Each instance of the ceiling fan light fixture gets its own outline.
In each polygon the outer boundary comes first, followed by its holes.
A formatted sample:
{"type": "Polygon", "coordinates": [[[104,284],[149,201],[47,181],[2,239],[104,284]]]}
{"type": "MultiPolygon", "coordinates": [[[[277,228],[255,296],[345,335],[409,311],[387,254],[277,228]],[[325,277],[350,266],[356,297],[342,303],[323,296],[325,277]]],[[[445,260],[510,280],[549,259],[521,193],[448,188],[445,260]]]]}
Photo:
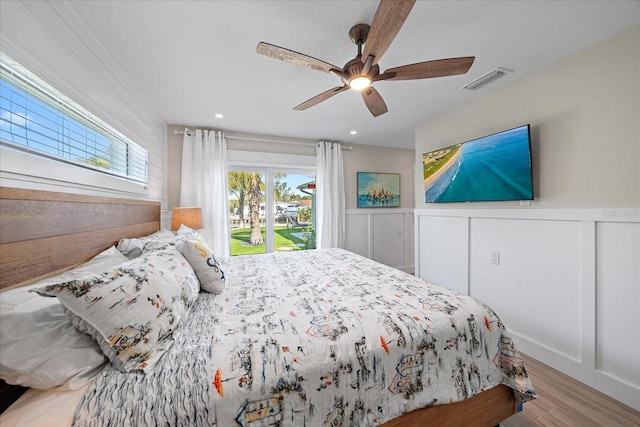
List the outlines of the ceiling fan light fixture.
{"type": "Polygon", "coordinates": [[[386,113],[388,109],[380,93],[371,86],[373,82],[384,81],[425,79],[466,74],[475,61],[474,56],[418,62],[388,69],[380,74],[380,60],[404,24],[416,0],[380,0],[371,24],[356,24],[349,30],[349,38],[357,47],[357,55],[342,67],[337,66],[310,56],[289,49],[263,42],[259,43],[256,49],[257,53],[277,60],[331,74],[339,78],[342,84],[321,93],[296,106],[292,110],[301,111],[314,106],[350,88],[361,92],[361,96],[368,110],[376,117],[386,113]]]}
{"type": "Polygon", "coordinates": [[[372,81],[371,80],[368,76],[364,76],[360,75],[362,76],[357,76],[353,78],[349,81],[349,85],[352,89],[360,91],[365,88],[370,86],[372,81]]]}

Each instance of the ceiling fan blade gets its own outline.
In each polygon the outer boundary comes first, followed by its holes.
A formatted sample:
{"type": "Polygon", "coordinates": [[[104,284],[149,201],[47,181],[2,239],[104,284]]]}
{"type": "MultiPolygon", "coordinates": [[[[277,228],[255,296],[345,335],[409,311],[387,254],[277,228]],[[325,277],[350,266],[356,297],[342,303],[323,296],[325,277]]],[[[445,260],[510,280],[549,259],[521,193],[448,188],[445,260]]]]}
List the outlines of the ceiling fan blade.
{"type": "Polygon", "coordinates": [[[362,56],[365,61],[370,55],[374,57],[372,66],[377,64],[398,33],[404,23],[416,0],[381,0],[371,25],[367,38],[362,56]]]}
{"type": "Polygon", "coordinates": [[[367,107],[374,117],[376,117],[385,113],[388,111],[387,107],[383,99],[379,93],[376,89],[370,86],[366,88],[361,91],[363,99],[367,107]]]}
{"type": "Polygon", "coordinates": [[[321,102],[326,100],[335,95],[343,91],[348,89],[350,87],[347,85],[335,87],[320,94],[315,96],[293,108],[293,110],[300,111],[305,110],[321,102]]]}
{"type": "Polygon", "coordinates": [[[327,73],[333,70],[343,71],[341,68],[331,64],[301,53],[296,52],[288,49],[267,43],[260,42],[257,47],[257,53],[296,65],[302,66],[320,71],[327,72],[327,73]]]}
{"type": "Polygon", "coordinates": [[[387,80],[393,78],[396,74],[392,72],[385,72],[381,74],[379,74],[373,78],[373,81],[380,81],[387,80]]]}
{"type": "Polygon", "coordinates": [[[449,76],[454,75],[465,74],[474,62],[475,57],[461,57],[459,58],[453,58],[429,61],[413,64],[397,67],[386,70],[383,74],[391,73],[395,73],[395,75],[384,80],[403,80],[420,79],[449,76]]]}

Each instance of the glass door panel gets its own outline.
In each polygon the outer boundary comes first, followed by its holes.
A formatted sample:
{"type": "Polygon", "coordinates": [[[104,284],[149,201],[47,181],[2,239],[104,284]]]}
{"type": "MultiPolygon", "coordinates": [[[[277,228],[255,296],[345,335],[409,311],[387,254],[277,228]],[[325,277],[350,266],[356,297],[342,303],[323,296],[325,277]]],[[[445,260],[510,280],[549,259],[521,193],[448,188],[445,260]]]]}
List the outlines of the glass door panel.
{"type": "Polygon", "coordinates": [[[315,233],[314,229],[315,217],[315,176],[301,173],[287,173],[283,171],[276,171],[273,175],[273,208],[274,220],[273,239],[275,251],[292,251],[310,249],[315,249],[315,233]]]}
{"type": "Polygon", "coordinates": [[[231,240],[231,255],[259,254],[267,252],[266,244],[265,177],[265,173],[260,171],[250,171],[242,170],[229,172],[228,178],[229,186],[229,193],[231,240]]]}
{"type": "Polygon", "coordinates": [[[289,251],[315,249],[315,171],[306,169],[261,168],[237,166],[228,173],[229,191],[231,247],[231,255],[257,254],[278,251],[289,251]]]}

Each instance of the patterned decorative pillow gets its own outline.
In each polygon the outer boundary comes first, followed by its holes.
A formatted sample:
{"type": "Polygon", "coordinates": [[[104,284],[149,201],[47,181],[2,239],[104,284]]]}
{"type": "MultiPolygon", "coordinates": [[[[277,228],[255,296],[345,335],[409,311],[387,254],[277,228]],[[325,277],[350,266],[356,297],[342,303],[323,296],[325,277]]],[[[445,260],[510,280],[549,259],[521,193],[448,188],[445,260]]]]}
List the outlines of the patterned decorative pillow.
{"type": "Polygon", "coordinates": [[[206,243],[199,233],[188,227],[181,225],[178,231],[178,235],[183,237],[184,241],[180,248],[181,252],[189,262],[193,268],[200,282],[201,289],[207,292],[215,294],[220,294],[224,288],[225,280],[225,274],[221,267],[220,261],[206,243]]]}
{"type": "Polygon", "coordinates": [[[118,266],[106,273],[92,275],[76,280],[44,287],[36,290],[40,295],[57,296],[63,306],[66,315],[77,329],[92,336],[115,367],[124,372],[139,370],[149,372],[171,345],[180,332],[181,327],[198,294],[198,284],[192,268],[176,248],[166,244],[118,266]]]}

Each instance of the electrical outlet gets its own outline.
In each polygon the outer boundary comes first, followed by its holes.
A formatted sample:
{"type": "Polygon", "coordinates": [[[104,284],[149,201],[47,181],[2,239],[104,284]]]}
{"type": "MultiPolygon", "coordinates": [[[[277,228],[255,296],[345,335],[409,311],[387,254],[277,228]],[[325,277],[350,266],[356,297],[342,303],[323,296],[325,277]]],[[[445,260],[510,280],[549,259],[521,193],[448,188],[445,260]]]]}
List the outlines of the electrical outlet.
{"type": "Polygon", "coordinates": [[[496,265],[500,265],[500,253],[496,251],[492,251],[490,254],[490,263],[496,265]]]}

